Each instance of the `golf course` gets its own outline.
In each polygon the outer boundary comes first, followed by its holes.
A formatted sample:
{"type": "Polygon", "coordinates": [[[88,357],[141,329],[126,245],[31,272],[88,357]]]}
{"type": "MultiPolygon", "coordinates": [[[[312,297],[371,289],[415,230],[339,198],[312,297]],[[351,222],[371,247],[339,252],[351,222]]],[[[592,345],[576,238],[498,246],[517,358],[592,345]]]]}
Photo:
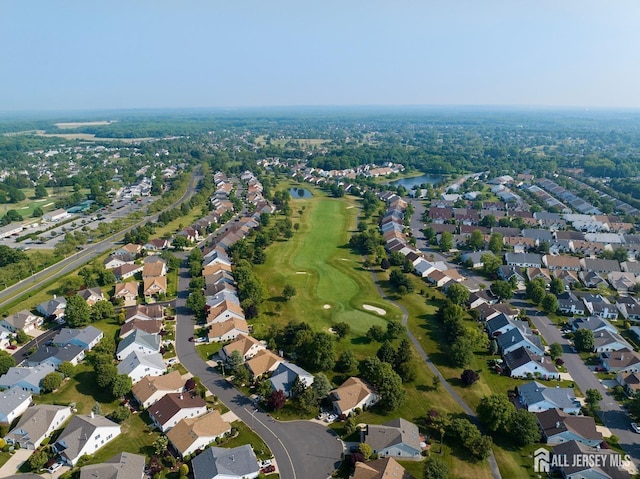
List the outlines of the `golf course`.
{"type": "Polygon", "coordinates": [[[394,306],[382,300],[375,287],[370,272],[361,267],[362,258],[354,254],[346,245],[356,225],[358,209],[353,200],[328,198],[324,196],[315,196],[307,199],[292,200],[292,207],[295,212],[292,221],[299,224],[299,230],[289,240],[276,243],[270,246],[266,263],[256,267],[256,272],[264,279],[269,291],[270,298],[263,307],[270,321],[284,324],[293,319],[309,323],[314,329],[328,331],[336,322],[347,322],[351,329],[351,340],[353,344],[362,344],[366,332],[373,324],[385,328],[388,320],[401,320],[400,311],[394,306]],[[296,288],[296,295],[288,302],[282,296],[283,287],[288,284],[296,288]]]}

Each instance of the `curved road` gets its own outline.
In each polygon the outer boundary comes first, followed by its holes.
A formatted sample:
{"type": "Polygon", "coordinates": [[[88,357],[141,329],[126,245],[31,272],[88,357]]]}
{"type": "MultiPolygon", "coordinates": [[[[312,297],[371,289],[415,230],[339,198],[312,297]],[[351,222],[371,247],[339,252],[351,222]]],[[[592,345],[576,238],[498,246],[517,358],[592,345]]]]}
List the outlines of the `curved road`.
{"type": "Polygon", "coordinates": [[[203,384],[246,424],[262,438],[275,456],[281,479],[327,479],[339,465],[344,451],[343,444],[331,429],[310,421],[279,422],[261,410],[256,409],[250,399],[228,382],[213,368],[200,358],[195,349],[195,344],[187,339],[194,335],[194,317],[185,304],[189,293],[188,288],[190,277],[189,271],[184,261],[179,272],[178,296],[176,303],[176,353],[182,365],[192,374],[199,377],[203,384]]]}
{"type": "MultiPolygon", "coordinates": [[[[64,275],[69,273],[85,264],[94,257],[113,248],[116,241],[120,241],[124,237],[125,233],[141,225],[157,220],[159,213],[151,217],[146,218],[127,228],[97,243],[87,245],[84,250],[74,254],[51,266],[40,271],[25,279],[6,288],[0,292],[0,307],[4,306],[12,301],[16,298],[36,289],[41,288],[47,283],[64,275]]],[[[202,176],[198,174],[193,173],[189,184],[183,196],[163,211],[174,208],[188,199],[194,194],[198,183],[202,176]]]]}

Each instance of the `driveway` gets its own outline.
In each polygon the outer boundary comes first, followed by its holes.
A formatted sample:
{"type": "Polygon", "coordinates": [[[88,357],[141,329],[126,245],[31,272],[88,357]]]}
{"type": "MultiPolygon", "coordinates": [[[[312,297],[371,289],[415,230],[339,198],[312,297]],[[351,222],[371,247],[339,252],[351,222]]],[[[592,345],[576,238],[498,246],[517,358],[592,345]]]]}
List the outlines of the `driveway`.
{"type": "Polygon", "coordinates": [[[250,399],[223,378],[219,373],[200,358],[195,349],[195,343],[189,342],[188,337],[193,336],[194,318],[190,311],[185,305],[188,296],[189,270],[183,264],[179,272],[179,291],[176,303],[176,352],[182,365],[195,376],[199,377],[203,384],[214,394],[241,420],[258,434],[266,443],[276,458],[281,479],[327,479],[340,464],[344,450],[342,441],[327,427],[308,421],[279,422],[268,414],[256,408],[250,399]]]}
{"type": "Polygon", "coordinates": [[[25,449],[18,449],[0,469],[0,477],[4,478],[16,474],[18,469],[30,456],[34,451],[25,449]]]}

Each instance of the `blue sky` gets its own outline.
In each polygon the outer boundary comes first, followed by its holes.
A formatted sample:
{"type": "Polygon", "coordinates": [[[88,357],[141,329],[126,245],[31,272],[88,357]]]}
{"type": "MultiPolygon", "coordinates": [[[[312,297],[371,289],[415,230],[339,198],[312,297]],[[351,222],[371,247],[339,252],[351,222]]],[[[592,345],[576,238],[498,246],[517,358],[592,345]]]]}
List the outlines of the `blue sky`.
{"type": "Polygon", "coordinates": [[[0,0],[0,111],[70,109],[278,106],[299,105],[505,105],[639,108],[640,104],[640,3],[636,0],[469,0],[386,0],[324,0],[320,1],[300,0],[122,0],[0,0]]]}

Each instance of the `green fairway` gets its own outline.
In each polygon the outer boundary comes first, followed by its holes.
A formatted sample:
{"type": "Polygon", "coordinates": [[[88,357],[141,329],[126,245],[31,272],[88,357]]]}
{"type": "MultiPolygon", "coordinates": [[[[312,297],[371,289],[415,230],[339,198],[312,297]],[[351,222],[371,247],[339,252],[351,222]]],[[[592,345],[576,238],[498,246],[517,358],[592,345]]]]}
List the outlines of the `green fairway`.
{"type": "Polygon", "coordinates": [[[257,273],[265,280],[271,297],[263,307],[262,319],[267,323],[277,322],[283,324],[295,319],[308,322],[315,330],[327,330],[335,323],[345,321],[351,326],[352,342],[359,344],[366,331],[375,324],[385,327],[388,319],[400,320],[400,314],[397,308],[383,301],[375,288],[370,273],[361,267],[362,258],[353,254],[346,245],[356,222],[357,207],[347,200],[340,200],[323,197],[316,197],[305,200],[292,200],[292,208],[299,213],[291,219],[300,225],[299,231],[288,241],[275,243],[267,249],[267,263],[256,267],[257,273]],[[297,293],[288,303],[281,297],[284,284],[290,284],[296,288],[297,293]],[[364,310],[364,304],[385,310],[384,315],[364,310]]]}

